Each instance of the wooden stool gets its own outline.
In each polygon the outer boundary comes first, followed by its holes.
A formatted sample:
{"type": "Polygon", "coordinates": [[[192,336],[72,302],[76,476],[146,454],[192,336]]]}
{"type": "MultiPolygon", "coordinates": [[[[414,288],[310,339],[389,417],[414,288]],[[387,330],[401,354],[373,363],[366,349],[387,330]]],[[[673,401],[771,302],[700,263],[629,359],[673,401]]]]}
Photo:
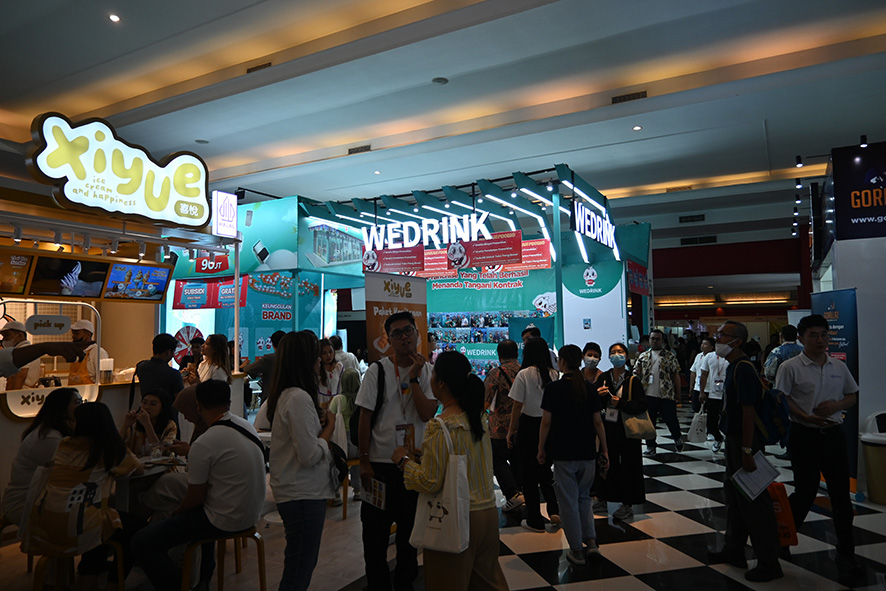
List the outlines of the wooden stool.
{"type": "MultiPolygon", "coordinates": [[[[59,591],[64,589],[65,581],[69,580],[73,583],[75,570],[74,565],[74,559],[76,555],[56,555],[42,554],[38,560],[34,573],[33,591],[44,591],[45,577],[45,569],[50,560],[57,560],[57,567],[55,573],[55,589],[59,591]]],[[[107,542],[113,548],[117,563],[117,573],[118,589],[123,590],[125,586],[125,580],[123,560],[123,548],[121,544],[113,539],[107,542]]]]}
{"type": "Polygon", "coordinates": [[[217,564],[216,575],[218,583],[218,591],[223,591],[224,579],[224,570],[226,547],[226,541],[230,539],[234,541],[235,557],[235,568],[237,573],[242,572],[241,547],[239,541],[245,547],[247,539],[253,539],[256,544],[259,572],[259,591],[266,591],[265,553],[263,539],[253,526],[249,529],[222,537],[201,540],[190,543],[186,548],[184,558],[181,591],[189,591],[194,550],[206,543],[217,542],[217,564]]]}

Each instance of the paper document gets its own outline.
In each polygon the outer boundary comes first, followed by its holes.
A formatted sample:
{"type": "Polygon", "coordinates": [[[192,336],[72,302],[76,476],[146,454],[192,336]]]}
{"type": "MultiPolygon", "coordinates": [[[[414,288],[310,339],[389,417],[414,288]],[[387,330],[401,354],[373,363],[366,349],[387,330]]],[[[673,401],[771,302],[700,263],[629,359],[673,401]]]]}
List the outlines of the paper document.
{"type": "Polygon", "coordinates": [[[767,488],[771,483],[775,481],[779,474],[778,470],[766,459],[762,451],[758,451],[754,456],[754,460],[757,468],[754,472],[746,472],[743,467],[733,474],[732,481],[742,494],[751,501],[757,498],[761,492],[767,488]]]}
{"type": "Polygon", "coordinates": [[[380,509],[385,510],[386,508],[386,484],[372,477],[371,482],[371,490],[363,490],[362,495],[363,501],[367,502],[380,509]]]}

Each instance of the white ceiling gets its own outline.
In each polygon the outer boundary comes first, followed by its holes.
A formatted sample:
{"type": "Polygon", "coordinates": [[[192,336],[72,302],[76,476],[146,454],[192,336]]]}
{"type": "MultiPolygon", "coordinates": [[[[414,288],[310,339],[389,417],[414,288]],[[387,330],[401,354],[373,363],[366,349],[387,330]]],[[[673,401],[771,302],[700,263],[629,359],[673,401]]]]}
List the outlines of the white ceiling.
{"type": "Polygon", "coordinates": [[[126,3],[12,2],[0,23],[0,146],[0,187],[21,187],[24,174],[18,157],[27,150],[31,119],[53,109],[74,119],[105,116],[125,139],[145,146],[157,157],[179,150],[194,150],[209,163],[213,189],[247,188],[279,196],[300,195],[320,201],[398,195],[546,168],[564,162],[613,200],[615,220],[651,221],[656,246],[678,245],[681,236],[717,233],[720,241],[790,237],[795,177],[822,175],[830,148],[857,143],[861,133],[873,141],[885,141],[886,5],[882,0],[670,0],[634,0],[618,2],[515,0],[292,0],[126,3]],[[676,223],[680,212],[707,213],[710,220],[686,230],[676,223]],[[646,90],[649,98],[613,105],[612,96],[646,90]],[[373,151],[347,156],[348,148],[366,144],[373,151]],[[793,165],[797,153],[810,165],[798,172],[793,165]],[[692,186],[690,191],[666,194],[667,187],[692,186]],[[272,66],[247,74],[246,68],[269,62],[272,66]],[[444,87],[430,83],[437,75],[450,79],[444,87]],[[122,20],[115,25],[106,17],[115,10],[122,20]]]}

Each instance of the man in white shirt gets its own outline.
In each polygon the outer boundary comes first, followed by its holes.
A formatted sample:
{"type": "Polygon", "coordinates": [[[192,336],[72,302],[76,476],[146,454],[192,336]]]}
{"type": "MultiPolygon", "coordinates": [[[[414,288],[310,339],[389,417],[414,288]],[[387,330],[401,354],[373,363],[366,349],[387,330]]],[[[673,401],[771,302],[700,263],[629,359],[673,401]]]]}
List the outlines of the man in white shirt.
{"type": "Polygon", "coordinates": [[[394,351],[393,356],[372,364],[367,371],[356,399],[356,405],[360,407],[359,428],[360,469],[364,495],[373,495],[373,479],[384,484],[384,509],[365,500],[361,509],[362,537],[368,589],[372,591],[386,591],[392,588],[391,576],[387,564],[387,548],[391,525],[397,523],[396,541],[397,555],[393,580],[393,589],[410,589],[418,574],[417,551],[409,543],[419,494],[405,489],[402,473],[391,459],[395,448],[403,446],[412,454],[414,449],[423,440],[425,423],[434,416],[438,405],[430,389],[431,367],[417,350],[419,335],[410,312],[399,312],[385,320],[385,330],[394,351]],[[378,369],[384,370],[384,390],[382,399],[378,400],[378,369]]]}
{"type": "MultiPolygon", "coordinates": [[[[168,549],[198,540],[216,538],[248,529],[258,523],[265,497],[265,464],[262,445],[252,425],[247,421],[230,413],[230,386],[225,381],[211,380],[196,385],[197,412],[210,427],[191,445],[188,460],[188,487],[186,495],[172,517],[152,523],[133,536],[132,547],[135,555],[156,590],[177,589],[181,588],[181,573],[168,556],[168,549]]],[[[213,544],[203,547],[200,578],[201,584],[208,584],[215,566],[213,544]]]]}
{"type": "MultiPolygon", "coordinates": [[[[715,438],[711,448],[714,453],[720,452],[723,444],[723,436],[719,428],[725,384],[726,374],[729,362],[715,353],[711,353],[702,360],[700,371],[700,387],[701,391],[700,400],[705,406],[707,418],[707,433],[715,438]]],[[[713,338],[707,337],[702,341],[709,343],[712,348],[717,347],[713,338]]]]}
{"type": "Polygon", "coordinates": [[[359,362],[354,354],[343,350],[343,340],[337,335],[332,335],[329,339],[335,354],[335,360],[340,363],[342,363],[343,369],[353,368],[359,370],[359,362]]]}
{"type": "MultiPolygon", "coordinates": [[[[37,386],[40,375],[40,364],[37,358],[20,369],[18,373],[7,378],[7,382],[6,389],[10,391],[26,388],[33,388],[37,386]]],[[[23,323],[16,321],[8,321],[0,330],[0,336],[2,336],[2,347],[11,349],[29,346],[30,342],[27,339],[27,332],[23,323]]]]}
{"type": "Polygon", "coordinates": [[[856,561],[853,534],[853,510],[850,498],[847,442],[842,427],[842,413],[856,404],[859,390],[857,383],[843,362],[828,355],[829,323],[822,315],[812,315],[802,318],[798,324],[799,337],[804,352],[781,363],[776,376],[776,388],[786,395],[790,409],[791,427],[788,442],[795,489],[789,498],[796,527],[801,527],[816,496],[822,474],[827,483],[827,491],[830,498],[836,538],[836,565],[841,573],[851,575],[863,574],[863,567],[856,561]]]}
{"type": "Polygon", "coordinates": [[[701,405],[700,398],[700,394],[703,390],[700,384],[702,360],[713,351],[713,345],[710,339],[701,339],[700,351],[696,356],[694,361],[690,369],[690,383],[692,386],[691,398],[692,410],[694,413],[698,413],[701,405]]]}

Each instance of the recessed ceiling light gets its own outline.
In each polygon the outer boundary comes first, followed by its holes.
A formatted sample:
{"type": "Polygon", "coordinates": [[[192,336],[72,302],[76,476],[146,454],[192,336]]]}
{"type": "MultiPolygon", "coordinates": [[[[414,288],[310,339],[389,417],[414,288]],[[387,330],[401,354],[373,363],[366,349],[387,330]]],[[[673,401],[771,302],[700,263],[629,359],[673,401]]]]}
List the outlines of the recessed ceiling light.
{"type": "Polygon", "coordinates": [[[712,289],[715,287],[712,285],[708,285],[707,287],[708,289],[712,289]]]}
{"type": "Polygon", "coordinates": [[[114,14],[110,14],[108,19],[115,23],[120,22],[121,18],[118,15],[114,14]]]}
{"type": "Polygon", "coordinates": [[[634,131],[638,131],[642,130],[642,126],[638,125],[634,125],[632,129],[634,131]]]}
{"type": "Polygon", "coordinates": [[[447,78],[443,77],[436,77],[432,79],[432,83],[436,85],[444,85],[448,84],[449,80],[447,78]]]}
{"type": "Polygon", "coordinates": [[[195,143],[200,144],[208,144],[210,143],[209,140],[201,139],[195,139],[195,143]]]}
{"type": "Polygon", "coordinates": [[[379,175],[382,173],[378,170],[375,170],[374,173],[375,175],[379,175]]]}

